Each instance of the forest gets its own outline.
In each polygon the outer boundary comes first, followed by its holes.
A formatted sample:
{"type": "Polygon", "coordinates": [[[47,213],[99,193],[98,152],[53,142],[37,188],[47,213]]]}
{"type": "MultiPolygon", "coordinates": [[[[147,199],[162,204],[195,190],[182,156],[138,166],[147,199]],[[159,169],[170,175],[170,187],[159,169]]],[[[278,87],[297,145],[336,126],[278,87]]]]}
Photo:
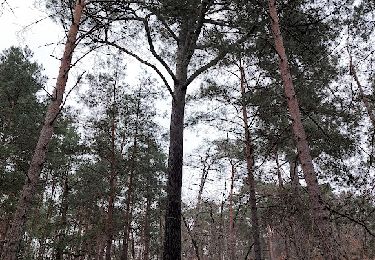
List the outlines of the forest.
{"type": "MultiPolygon", "coordinates": [[[[44,65],[34,59],[33,49],[21,44],[0,50],[0,260],[7,260],[252,260],[375,260],[375,83],[375,0],[35,0],[51,22],[62,28],[65,37],[59,44],[59,68],[54,75],[45,75],[44,65]],[[53,87],[48,86],[52,77],[53,87]]],[[[1,0],[0,15],[12,11],[12,0],[1,0]]]]}

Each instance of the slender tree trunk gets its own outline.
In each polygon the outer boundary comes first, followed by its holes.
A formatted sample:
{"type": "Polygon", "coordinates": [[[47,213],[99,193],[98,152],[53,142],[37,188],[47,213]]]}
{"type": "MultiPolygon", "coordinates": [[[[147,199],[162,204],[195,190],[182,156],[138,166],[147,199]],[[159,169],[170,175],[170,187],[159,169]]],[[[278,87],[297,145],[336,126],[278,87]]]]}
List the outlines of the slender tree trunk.
{"type": "Polygon", "coordinates": [[[58,239],[55,257],[56,260],[63,260],[64,243],[66,234],[65,231],[67,223],[67,219],[68,205],[69,207],[68,200],[69,188],[68,177],[68,173],[65,177],[63,188],[62,198],[62,202],[60,210],[61,219],[59,225],[59,233],[57,239],[58,239]]]}
{"type": "Polygon", "coordinates": [[[234,223],[233,201],[233,196],[234,182],[236,169],[234,163],[231,159],[230,163],[231,165],[231,182],[230,186],[229,203],[229,244],[228,242],[229,258],[230,260],[234,260],[236,259],[235,248],[235,244],[234,223]]]}
{"type": "Polygon", "coordinates": [[[290,160],[289,163],[290,169],[289,167],[290,173],[290,177],[293,190],[296,196],[298,195],[299,191],[299,186],[300,186],[298,173],[297,168],[298,164],[297,159],[293,160],[290,160]]]}
{"type": "Polygon", "coordinates": [[[352,62],[352,58],[350,55],[350,73],[355,81],[356,83],[360,93],[360,97],[366,109],[366,111],[369,117],[373,127],[375,128],[375,116],[373,112],[370,104],[368,99],[364,93],[363,88],[358,78],[355,67],[352,62]]]}
{"type": "Polygon", "coordinates": [[[144,219],[143,236],[143,248],[144,248],[142,260],[149,260],[150,258],[150,220],[149,220],[151,208],[151,194],[150,190],[151,186],[150,176],[148,176],[147,179],[147,188],[146,207],[144,219]]]}
{"type": "Polygon", "coordinates": [[[124,230],[123,244],[123,248],[121,258],[121,260],[128,260],[129,250],[129,240],[131,228],[132,216],[133,191],[133,185],[135,169],[136,166],[135,159],[137,153],[138,137],[139,118],[140,114],[140,101],[141,103],[140,96],[139,97],[136,110],[136,117],[134,137],[133,144],[133,150],[131,158],[131,164],[129,176],[128,189],[128,193],[126,203],[124,230]]]}
{"type": "Polygon", "coordinates": [[[109,180],[110,188],[110,192],[108,200],[108,206],[106,232],[106,247],[105,260],[111,260],[111,252],[113,236],[114,222],[113,218],[114,210],[114,205],[116,193],[117,180],[116,159],[116,149],[115,145],[116,131],[116,124],[115,120],[116,114],[116,84],[113,87],[113,102],[112,109],[111,130],[111,158],[110,165],[111,171],[109,180]]]}
{"type": "Polygon", "coordinates": [[[39,139],[33,154],[27,174],[27,177],[21,193],[11,226],[8,230],[6,238],[6,242],[0,258],[3,260],[16,260],[21,240],[25,230],[25,224],[29,216],[28,216],[32,202],[35,196],[36,189],[39,179],[41,170],[45,161],[47,149],[54,130],[54,124],[60,112],[60,107],[62,103],[71,63],[73,53],[76,46],[76,41],[79,25],[84,7],[84,0],[78,0],[75,7],[74,14],[74,19],[69,31],[61,63],[53,96],[54,97],[48,108],[43,126],[40,133],[39,139]]]}
{"type": "Polygon", "coordinates": [[[224,239],[224,202],[225,204],[224,198],[221,203],[220,212],[220,223],[219,227],[218,244],[218,255],[220,260],[224,260],[225,258],[225,254],[224,250],[225,246],[224,239]]]}
{"type": "MultiPolygon", "coordinates": [[[[261,260],[262,258],[261,252],[260,233],[256,201],[255,181],[254,176],[254,153],[253,148],[250,131],[248,123],[248,115],[246,105],[243,101],[242,106],[243,118],[245,134],[245,156],[247,165],[247,169],[248,177],[247,183],[249,186],[249,200],[251,211],[252,232],[254,243],[254,252],[256,260],[261,260]]],[[[242,65],[240,65],[241,86],[241,90],[242,100],[245,96],[245,74],[242,65]]]]}
{"type": "Polygon", "coordinates": [[[326,209],[323,202],[322,196],[317,177],[313,164],[309,146],[306,138],[306,134],[303,126],[298,102],[294,88],[287,58],[281,33],[275,0],[269,0],[269,10],[273,35],[275,43],[275,47],[280,61],[279,65],[290,115],[292,119],[292,128],[294,137],[297,147],[299,158],[307,185],[307,188],[311,204],[314,223],[317,227],[319,232],[318,236],[320,241],[320,245],[325,259],[330,260],[339,258],[335,253],[336,249],[332,235],[332,231],[329,220],[329,213],[326,209]]]}

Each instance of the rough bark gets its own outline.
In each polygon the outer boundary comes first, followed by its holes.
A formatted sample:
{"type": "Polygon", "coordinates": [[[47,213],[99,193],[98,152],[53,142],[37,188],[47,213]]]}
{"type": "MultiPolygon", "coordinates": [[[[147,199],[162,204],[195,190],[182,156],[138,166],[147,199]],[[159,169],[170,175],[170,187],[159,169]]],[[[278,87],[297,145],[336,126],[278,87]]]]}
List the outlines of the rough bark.
{"type": "Polygon", "coordinates": [[[172,111],[170,127],[170,141],[168,165],[167,203],[165,223],[165,237],[163,257],[164,260],[181,260],[181,199],[183,152],[183,127],[184,119],[185,97],[186,92],[181,84],[175,84],[175,98],[172,102],[172,111]]]}
{"type": "Polygon", "coordinates": [[[178,46],[176,61],[176,80],[174,83],[174,95],[172,101],[172,107],[170,125],[170,138],[168,164],[167,200],[165,220],[165,236],[163,256],[163,260],[181,260],[181,199],[182,177],[183,155],[183,140],[184,118],[186,93],[187,69],[191,56],[187,57],[189,50],[186,46],[187,44],[191,45],[191,39],[188,39],[189,31],[188,24],[186,22],[182,26],[179,37],[180,40],[178,46]]]}
{"type": "MultiPolygon", "coordinates": [[[[261,252],[260,233],[259,224],[256,201],[255,181],[254,176],[254,153],[250,130],[248,122],[248,114],[246,104],[242,102],[242,107],[243,119],[245,135],[245,154],[247,169],[248,176],[247,183],[249,186],[249,202],[251,210],[251,214],[252,232],[254,243],[254,254],[256,260],[261,260],[262,258],[261,252]]],[[[246,90],[245,87],[245,74],[242,65],[240,65],[240,81],[241,93],[242,99],[244,99],[246,90]]]]}
{"type": "Polygon", "coordinates": [[[281,33],[276,4],[276,0],[268,0],[269,10],[271,20],[271,24],[276,50],[279,57],[279,67],[289,110],[292,122],[292,129],[298,152],[299,160],[304,174],[304,178],[307,184],[307,188],[311,206],[313,220],[318,230],[318,236],[322,252],[325,259],[329,260],[338,258],[335,252],[336,251],[332,235],[332,231],[329,220],[329,213],[325,207],[324,204],[316,173],[313,165],[310,151],[301,117],[299,105],[293,84],[288,62],[281,33]]]}
{"type": "Polygon", "coordinates": [[[71,64],[72,56],[75,48],[79,25],[85,5],[84,0],[78,0],[75,7],[73,19],[74,18],[69,30],[64,52],[61,63],[54,92],[52,101],[48,107],[44,123],[40,133],[39,139],[33,154],[27,174],[26,180],[21,193],[11,226],[8,230],[6,237],[6,241],[0,258],[3,260],[16,260],[21,240],[25,230],[25,224],[28,218],[29,211],[36,192],[36,188],[40,178],[40,173],[46,158],[46,152],[54,131],[54,124],[60,112],[61,106],[71,64]]]}

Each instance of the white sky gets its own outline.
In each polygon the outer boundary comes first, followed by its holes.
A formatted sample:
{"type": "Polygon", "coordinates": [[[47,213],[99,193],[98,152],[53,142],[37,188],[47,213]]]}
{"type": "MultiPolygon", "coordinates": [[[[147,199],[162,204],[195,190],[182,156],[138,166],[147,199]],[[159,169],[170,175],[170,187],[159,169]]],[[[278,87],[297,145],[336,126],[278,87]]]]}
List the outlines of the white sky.
{"type": "Polygon", "coordinates": [[[59,67],[59,61],[55,58],[61,51],[63,45],[57,45],[63,38],[64,34],[62,28],[57,25],[48,18],[35,24],[35,22],[41,19],[46,18],[47,14],[42,11],[42,7],[39,8],[32,3],[35,1],[15,0],[8,0],[8,5],[3,6],[3,11],[0,17],[0,35],[2,35],[0,42],[0,50],[3,50],[12,46],[28,46],[34,53],[34,58],[38,63],[42,64],[45,70],[44,74],[50,77],[50,79],[48,88],[50,89],[50,84],[53,84],[52,75],[56,75],[59,67]],[[9,10],[9,5],[13,9],[9,10]]]}

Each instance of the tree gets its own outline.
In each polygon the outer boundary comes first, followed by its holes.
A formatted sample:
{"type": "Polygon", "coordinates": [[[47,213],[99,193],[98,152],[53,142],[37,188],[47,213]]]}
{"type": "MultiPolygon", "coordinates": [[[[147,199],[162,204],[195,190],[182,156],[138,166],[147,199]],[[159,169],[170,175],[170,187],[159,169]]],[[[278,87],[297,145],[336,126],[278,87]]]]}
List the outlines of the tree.
{"type": "Polygon", "coordinates": [[[280,63],[280,71],[283,83],[289,111],[291,116],[293,133],[297,147],[299,158],[304,174],[313,211],[313,218],[319,230],[320,244],[323,254],[326,259],[336,259],[339,257],[335,252],[335,246],[333,242],[332,232],[329,220],[329,213],[325,208],[322,196],[313,164],[309,146],[307,142],[305,130],[302,124],[301,115],[290,72],[287,58],[281,33],[275,0],[269,0],[269,9],[271,20],[272,30],[274,38],[276,51],[279,56],[280,63]]]}
{"type": "MultiPolygon", "coordinates": [[[[237,10],[233,10],[228,2],[218,3],[208,0],[179,3],[171,1],[156,1],[145,4],[141,3],[137,6],[143,12],[138,12],[136,8],[131,5],[122,5],[125,1],[115,5],[99,5],[99,10],[107,10],[108,16],[98,16],[96,11],[91,12],[94,22],[99,26],[104,24],[104,35],[99,35],[99,39],[93,34],[94,43],[100,43],[112,46],[131,56],[152,69],[160,76],[167,87],[172,97],[172,106],[170,128],[170,141],[168,165],[167,206],[165,230],[165,240],[164,259],[181,259],[181,199],[183,144],[183,130],[187,87],[201,74],[218,63],[233,47],[247,39],[251,35],[252,30],[239,36],[232,28],[232,20],[215,20],[215,15],[226,13],[229,17],[233,17],[237,10]],[[127,47],[122,46],[116,32],[116,21],[123,21],[126,16],[129,25],[135,26],[140,23],[143,27],[149,49],[155,60],[159,62],[173,82],[173,90],[162,72],[153,64],[127,47]],[[155,43],[155,38],[169,44],[174,43],[177,51],[171,51],[163,48],[164,55],[158,54],[155,43]],[[200,66],[200,61],[195,61],[195,56],[201,53],[205,56],[209,56],[204,50],[213,45],[214,58],[200,66]],[[203,32],[212,36],[208,37],[202,37],[203,32]],[[227,35],[226,30],[232,31],[231,36],[227,35]],[[169,64],[175,65],[174,72],[169,64]],[[215,45],[215,41],[221,43],[215,45]],[[235,38],[239,38],[236,42],[235,38]]],[[[140,31],[137,26],[135,32],[140,31]]]]}
{"type": "Polygon", "coordinates": [[[76,43],[78,29],[84,7],[84,0],[78,0],[75,8],[73,21],[69,31],[61,64],[52,101],[49,105],[44,123],[40,133],[39,139],[33,154],[28,171],[27,176],[11,225],[6,236],[6,241],[2,251],[1,258],[5,260],[16,260],[20,242],[24,232],[25,224],[32,201],[39,179],[39,175],[45,160],[48,145],[52,136],[54,127],[54,123],[60,112],[69,71],[70,69],[72,57],[76,43]]]}
{"type": "Polygon", "coordinates": [[[14,211],[17,198],[22,187],[22,183],[24,178],[24,172],[28,166],[28,162],[37,139],[38,133],[43,115],[44,105],[37,99],[37,92],[43,89],[44,79],[41,74],[41,68],[38,64],[31,61],[32,55],[30,49],[23,49],[15,47],[11,47],[2,53],[0,59],[0,166],[0,189],[4,200],[2,200],[0,210],[2,230],[0,228],[0,240],[3,241],[10,222],[11,214],[14,211]]]}

